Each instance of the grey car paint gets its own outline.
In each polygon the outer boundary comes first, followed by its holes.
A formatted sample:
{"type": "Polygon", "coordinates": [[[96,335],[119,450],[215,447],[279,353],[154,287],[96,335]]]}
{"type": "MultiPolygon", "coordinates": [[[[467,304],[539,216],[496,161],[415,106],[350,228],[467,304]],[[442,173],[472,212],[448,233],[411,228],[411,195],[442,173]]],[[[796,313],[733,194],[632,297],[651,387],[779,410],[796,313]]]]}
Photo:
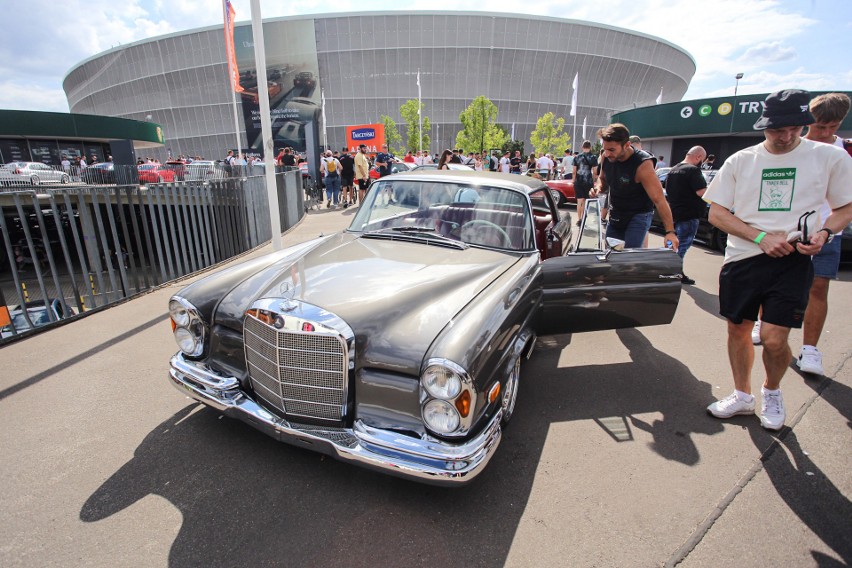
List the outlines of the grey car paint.
{"type": "Polygon", "coordinates": [[[429,436],[420,416],[420,374],[430,357],[446,358],[464,367],[475,381],[474,421],[467,437],[474,437],[492,421],[500,405],[485,399],[492,384],[504,382],[515,361],[530,347],[535,334],[551,334],[668,323],[674,315],[680,292],[680,258],[670,250],[613,252],[604,256],[600,251],[560,255],[570,248],[570,218],[558,212],[544,183],[515,176],[470,172],[403,173],[407,180],[422,178],[427,183],[456,180],[509,187],[529,195],[541,192],[545,200],[535,215],[549,223],[542,230],[552,258],[540,262],[541,250],[511,251],[483,247],[449,248],[423,241],[367,239],[358,231],[349,231],[258,259],[193,283],[178,294],[195,305],[211,329],[203,363],[236,376],[245,391],[250,392],[243,351],[242,328],[246,309],[257,299],[287,297],[328,311],[343,319],[354,331],[354,363],[350,376],[355,413],[350,417],[366,427],[409,434],[417,439],[429,436]]]}

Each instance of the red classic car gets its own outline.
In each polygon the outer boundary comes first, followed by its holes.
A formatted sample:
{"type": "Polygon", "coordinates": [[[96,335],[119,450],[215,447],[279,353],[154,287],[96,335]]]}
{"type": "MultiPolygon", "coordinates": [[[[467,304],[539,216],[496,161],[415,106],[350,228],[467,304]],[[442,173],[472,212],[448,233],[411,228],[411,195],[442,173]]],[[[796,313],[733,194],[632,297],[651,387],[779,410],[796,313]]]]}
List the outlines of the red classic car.
{"type": "Polygon", "coordinates": [[[147,164],[140,164],[137,168],[140,183],[154,183],[173,182],[175,181],[176,173],[173,169],[169,169],[158,163],[149,163],[147,164]]]}
{"type": "Polygon", "coordinates": [[[575,194],[573,181],[569,179],[561,179],[559,180],[553,180],[545,181],[555,202],[557,203],[557,206],[563,206],[569,202],[575,204],[577,202],[575,194]]]}

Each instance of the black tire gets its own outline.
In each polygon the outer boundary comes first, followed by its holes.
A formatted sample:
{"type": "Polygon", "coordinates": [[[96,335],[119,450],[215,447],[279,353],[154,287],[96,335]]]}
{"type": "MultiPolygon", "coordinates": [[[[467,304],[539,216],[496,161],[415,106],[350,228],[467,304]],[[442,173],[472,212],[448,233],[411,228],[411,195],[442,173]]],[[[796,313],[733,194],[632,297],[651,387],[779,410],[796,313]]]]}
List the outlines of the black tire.
{"type": "Polygon", "coordinates": [[[70,177],[67,175],[63,175],[62,177],[61,175],[60,183],[64,185],[66,185],[70,183],[70,177]]]}
{"type": "Polygon", "coordinates": [[[550,191],[552,197],[557,206],[558,207],[562,207],[566,205],[567,201],[564,195],[560,191],[551,188],[550,191]]]}
{"type": "Polygon", "coordinates": [[[40,185],[40,180],[38,176],[34,175],[30,178],[31,185],[40,185]]]}
{"type": "Polygon", "coordinates": [[[158,174],[157,182],[159,183],[163,183],[164,181],[163,177],[159,175],[158,174]]]}

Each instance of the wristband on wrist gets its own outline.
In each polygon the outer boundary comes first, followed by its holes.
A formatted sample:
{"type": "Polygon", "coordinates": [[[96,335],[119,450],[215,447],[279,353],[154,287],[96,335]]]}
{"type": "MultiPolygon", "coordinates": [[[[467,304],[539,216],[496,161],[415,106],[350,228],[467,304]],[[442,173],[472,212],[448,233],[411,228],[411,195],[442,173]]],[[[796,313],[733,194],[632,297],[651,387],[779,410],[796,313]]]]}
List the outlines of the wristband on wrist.
{"type": "Polygon", "coordinates": [[[664,233],[667,234],[675,234],[676,236],[676,231],[674,230],[668,230],[664,233]]]}
{"type": "Polygon", "coordinates": [[[756,244],[760,244],[760,243],[766,235],[768,233],[764,232],[760,232],[753,242],[756,244]]]}

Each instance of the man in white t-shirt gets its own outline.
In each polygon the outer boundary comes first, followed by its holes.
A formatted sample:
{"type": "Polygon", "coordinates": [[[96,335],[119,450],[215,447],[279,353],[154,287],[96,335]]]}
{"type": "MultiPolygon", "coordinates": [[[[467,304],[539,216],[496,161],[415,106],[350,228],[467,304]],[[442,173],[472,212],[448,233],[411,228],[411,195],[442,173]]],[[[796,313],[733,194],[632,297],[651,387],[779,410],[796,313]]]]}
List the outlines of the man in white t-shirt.
{"type": "MultiPolygon", "coordinates": [[[[822,364],[822,356],[817,346],[828,312],[828,293],[830,281],[837,278],[841,253],[841,235],[834,235],[813,258],[814,280],[809,292],[809,299],[803,325],[803,343],[796,365],[804,372],[820,375],[825,374],[822,364]]],[[[851,100],[845,93],[827,93],[819,96],[810,101],[809,108],[815,119],[815,123],[809,126],[805,138],[812,141],[834,145],[843,148],[843,140],[835,134],[850,110],[851,100]]],[[[818,213],[824,220],[832,211],[826,202],[818,213]]],[[[852,180],[847,180],[847,184],[852,184],[852,180]]]]}
{"type": "Polygon", "coordinates": [[[501,157],[499,161],[499,171],[506,174],[510,173],[510,163],[509,152],[505,152],[501,157]]]}
{"type": "Polygon", "coordinates": [[[755,354],[750,333],[761,309],[764,374],[760,420],[763,427],[772,431],[783,428],[786,415],[779,385],[792,357],[788,340],[790,328],[801,328],[813,275],[811,257],[819,252],[833,234],[841,231],[852,219],[852,160],[840,148],[800,138],[803,127],[815,121],[808,109],[810,93],[799,90],[784,90],[767,96],[762,116],[753,127],[764,132],[765,141],[736,153],[727,160],[713,180],[704,196],[711,205],[709,217],[711,223],[729,235],[725,258],[719,279],[720,314],[727,319],[728,351],[735,389],[731,395],[710,405],[707,412],[720,419],[740,414],[753,414],[756,405],[749,383],[755,354]],[[833,211],[821,224],[817,212],[826,200],[833,211]]]}
{"type": "Polygon", "coordinates": [[[550,172],[553,167],[553,161],[549,158],[547,154],[541,154],[543,155],[536,160],[536,167],[542,179],[545,180],[549,179],[550,172]]]}
{"type": "Polygon", "coordinates": [[[573,172],[573,165],[574,157],[570,149],[566,149],[560,163],[560,172],[563,179],[567,179],[569,173],[573,172]]]}

